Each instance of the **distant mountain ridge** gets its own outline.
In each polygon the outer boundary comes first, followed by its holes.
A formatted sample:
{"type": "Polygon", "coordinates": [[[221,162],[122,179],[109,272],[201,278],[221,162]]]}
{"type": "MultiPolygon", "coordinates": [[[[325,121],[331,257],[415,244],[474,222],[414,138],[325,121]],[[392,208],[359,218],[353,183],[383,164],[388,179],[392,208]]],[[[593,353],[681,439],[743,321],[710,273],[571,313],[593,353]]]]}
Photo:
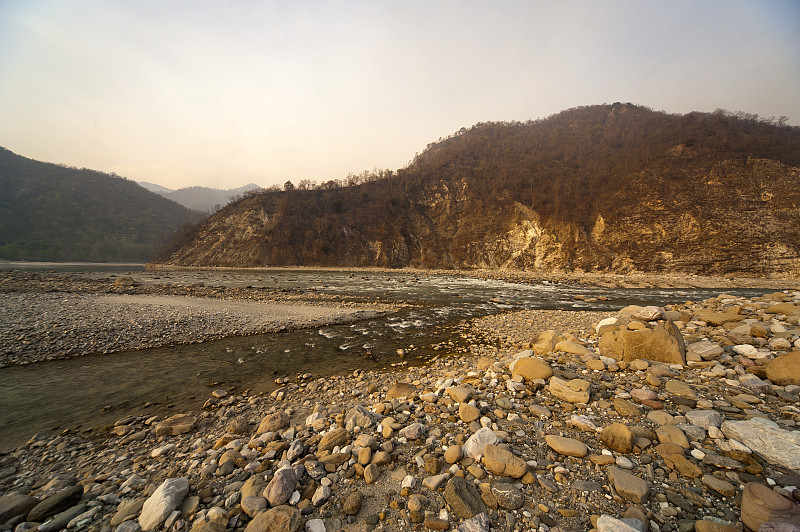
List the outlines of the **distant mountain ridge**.
{"type": "Polygon", "coordinates": [[[668,114],[637,105],[617,103],[570,109],[542,120],[504,123],[480,123],[431,144],[405,168],[349,182],[326,182],[319,186],[266,191],[234,202],[184,233],[155,259],[155,263],[207,266],[363,266],[443,268],[490,268],[551,271],[674,272],[800,277],[800,129],[777,120],[719,110],[712,113],[668,114]]]}
{"type": "Polygon", "coordinates": [[[187,208],[203,212],[210,213],[219,208],[229,203],[233,197],[234,198],[251,191],[262,189],[258,185],[251,183],[238,188],[225,190],[198,186],[187,187],[175,190],[155,184],[144,182],[139,182],[138,184],[151,191],[161,195],[178,203],[187,208]]]}
{"type": "Polygon", "coordinates": [[[26,158],[0,147],[0,259],[35,261],[145,262],[151,259],[155,251],[164,246],[178,229],[202,219],[204,215],[147,190],[125,178],[87,169],[78,169],[26,158]]]}

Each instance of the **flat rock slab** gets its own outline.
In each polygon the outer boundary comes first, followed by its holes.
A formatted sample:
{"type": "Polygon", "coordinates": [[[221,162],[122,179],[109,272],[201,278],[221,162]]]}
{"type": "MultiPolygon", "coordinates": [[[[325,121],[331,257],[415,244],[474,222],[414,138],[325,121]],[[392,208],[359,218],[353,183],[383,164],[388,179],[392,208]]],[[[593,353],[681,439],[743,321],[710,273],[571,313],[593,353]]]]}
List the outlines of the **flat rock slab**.
{"type": "Polygon", "coordinates": [[[153,530],[163,523],[172,511],[179,507],[188,492],[189,486],[188,479],[184,478],[174,478],[165,480],[145,502],[142,509],[139,519],[139,523],[143,531],[153,530]]]}
{"type": "Polygon", "coordinates": [[[194,429],[197,418],[188,414],[177,414],[159,423],[155,429],[156,436],[168,436],[184,434],[194,429]]]}
{"type": "Polygon", "coordinates": [[[608,467],[608,476],[615,489],[620,496],[639,505],[648,499],[650,492],[650,487],[646,481],[621,469],[614,467],[608,467]]]}
{"type": "Polygon", "coordinates": [[[727,421],[721,424],[721,429],[726,437],[737,440],[747,446],[754,452],[769,462],[793,470],[800,470],[800,433],[793,431],[786,431],[775,426],[757,421],[753,418],[745,421],[727,421]]]}
{"type": "Polygon", "coordinates": [[[75,505],[81,500],[83,493],[83,485],[76,485],[53,495],[48,497],[31,509],[26,520],[33,522],[42,522],[47,518],[59,513],[75,505]]]}

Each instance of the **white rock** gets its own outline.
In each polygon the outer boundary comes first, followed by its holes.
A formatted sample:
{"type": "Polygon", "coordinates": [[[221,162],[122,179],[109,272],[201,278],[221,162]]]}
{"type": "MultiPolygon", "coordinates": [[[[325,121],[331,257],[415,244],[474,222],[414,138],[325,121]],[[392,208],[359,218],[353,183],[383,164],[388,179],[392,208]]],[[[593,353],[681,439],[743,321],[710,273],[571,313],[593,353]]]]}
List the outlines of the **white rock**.
{"type": "Polygon", "coordinates": [[[165,480],[145,502],[143,506],[139,519],[139,523],[143,531],[153,530],[163,523],[168,516],[180,505],[188,492],[189,486],[188,479],[184,478],[174,478],[165,480]]]}
{"type": "Polygon", "coordinates": [[[484,454],[484,449],[487,444],[496,444],[499,440],[496,434],[489,428],[483,427],[474,433],[465,443],[463,447],[464,455],[474,459],[476,459],[484,454]]]}

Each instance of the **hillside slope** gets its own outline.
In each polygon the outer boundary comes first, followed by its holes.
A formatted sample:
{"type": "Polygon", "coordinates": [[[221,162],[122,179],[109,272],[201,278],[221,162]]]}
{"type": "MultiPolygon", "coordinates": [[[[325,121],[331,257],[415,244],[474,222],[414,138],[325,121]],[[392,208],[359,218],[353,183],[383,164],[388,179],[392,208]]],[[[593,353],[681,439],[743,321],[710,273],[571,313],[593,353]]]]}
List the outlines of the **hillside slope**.
{"type": "Polygon", "coordinates": [[[274,265],[405,266],[456,268],[488,267],[531,270],[678,271],[709,274],[800,275],[800,129],[723,112],[669,115],[626,103],[571,109],[542,120],[523,123],[481,123],[432,144],[406,168],[349,186],[330,181],[312,190],[286,190],[252,194],[226,207],[185,233],[156,258],[156,262],[181,265],[256,266],[274,265]]]}
{"type": "Polygon", "coordinates": [[[88,169],[77,169],[28,159],[0,147],[0,258],[8,260],[51,261],[146,261],[152,258],[155,250],[169,242],[174,232],[185,225],[199,221],[204,216],[146,190],[132,181],[88,169]]]}

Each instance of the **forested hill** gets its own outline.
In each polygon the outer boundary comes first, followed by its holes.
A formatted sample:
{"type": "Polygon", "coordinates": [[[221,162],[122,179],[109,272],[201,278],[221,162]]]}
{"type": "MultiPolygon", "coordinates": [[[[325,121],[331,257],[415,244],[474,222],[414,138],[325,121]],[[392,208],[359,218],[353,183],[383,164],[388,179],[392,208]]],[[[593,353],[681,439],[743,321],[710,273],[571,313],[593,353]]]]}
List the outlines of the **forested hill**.
{"type": "Polygon", "coordinates": [[[146,261],[152,258],[155,250],[169,242],[176,230],[187,224],[199,221],[203,215],[153,193],[124,178],[91,170],[71,168],[29,159],[0,147],[0,259],[36,261],[146,261]]]}
{"type": "Polygon", "coordinates": [[[507,123],[481,123],[433,143],[402,170],[369,173],[319,185],[287,183],[285,190],[253,194],[235,202],[186,232],[157,258],[158,262],[188,265],[260,266],[269,265],[361,265],[466,268],[477,267],[531,269],[675,271],[764,275],[798,275],[800,264],[800,128],[785,126],[785,121],[719,111],[711,113],[668,114],[629,104],[612,104],[571,109],[542,120],[507,123]]]}

